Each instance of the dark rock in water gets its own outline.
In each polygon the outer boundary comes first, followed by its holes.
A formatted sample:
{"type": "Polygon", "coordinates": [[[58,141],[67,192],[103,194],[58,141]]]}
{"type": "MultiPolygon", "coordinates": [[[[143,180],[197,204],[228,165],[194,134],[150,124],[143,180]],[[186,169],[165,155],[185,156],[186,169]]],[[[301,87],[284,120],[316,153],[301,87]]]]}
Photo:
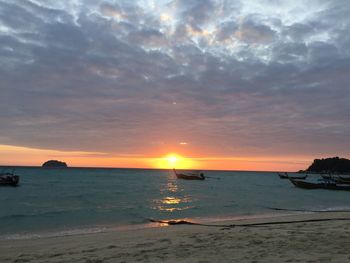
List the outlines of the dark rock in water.
{"type": "Polygon", "coordinates": [[[55,160],[50,160],[48,161],[44,163],[43,163],[42,167],[49,168],[66,168],[68,167],[66,163],[64,162],[59,161],[55,160]]]}
{"type": "Polygon", "coordinates": [[[314,160],[312,164],[306,171],[306,172],[327,173],[340,173],[338,174],[350,173],[350,160],[344,158],[334,157],[333,158],[317,159],[314,160]]]}

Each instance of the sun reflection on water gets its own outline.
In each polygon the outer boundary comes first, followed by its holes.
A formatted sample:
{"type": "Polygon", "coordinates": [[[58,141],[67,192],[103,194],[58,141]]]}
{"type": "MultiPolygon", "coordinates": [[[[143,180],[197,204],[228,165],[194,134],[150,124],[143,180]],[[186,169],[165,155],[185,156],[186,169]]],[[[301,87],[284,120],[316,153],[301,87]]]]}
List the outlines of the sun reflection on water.
{"type": "Polygon", "coordinates": [[[165,197],[164,199],[163,197],[162,203],[165,204],[178,204],[182,201],[181,200],[180,198],[172,197],[165,197]]]}
{"type": "Polygon", "coordinates": [[[158,199],[154,199],[153,202],[154,204],[153,209],[161,211],[172,212],[177,211],[181,211],[193,208],[192,201],[193,203],[193,198],[188,195],[182,195],[183,189],[178,185],[177,181],[173,176],[169,176],[166,184],[163,184],[160,189],[160,192],[162,197],[158,199]]]}
{"type": "Polygon", "coordinates": [[[174,181],[170,181],[167,183],[167,187],[166,189],[167,191],[175,193],[179,191],[179,189],[177,185],[174,181]]]}
{"type": "Polygon", "coordinates": [[[155,207],[154,208],[160,211],[165,211],[169,212],[187,210],[185,209],[193,208],[193,206],[187,205],[185,204],[188,204],[192,202],[192,199],[189,197],[181,197],[167,196],[161,199],[155,200],[154,199],[155,205],[155,207]]]}

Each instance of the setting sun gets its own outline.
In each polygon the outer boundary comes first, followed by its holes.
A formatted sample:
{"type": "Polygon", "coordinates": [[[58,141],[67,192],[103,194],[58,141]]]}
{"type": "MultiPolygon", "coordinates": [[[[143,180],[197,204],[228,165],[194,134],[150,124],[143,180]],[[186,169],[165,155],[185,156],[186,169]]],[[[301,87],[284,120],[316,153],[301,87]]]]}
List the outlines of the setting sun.
{"type": "Polygon", "coordinates": [[[174,168],[183,169],[193,169],[196,167],[196,163],[193,159],[183,157],[177,154],[171,153],[161,158],[157,158],[154,160],[154,164],[155,168],[168,169],[174,168]]]}
{"type": "Polygon", "coordinates": [[[175,155],[170,155],[166,158],[167,160],[169,165],[175,166],[179,158],[175,155]]]}

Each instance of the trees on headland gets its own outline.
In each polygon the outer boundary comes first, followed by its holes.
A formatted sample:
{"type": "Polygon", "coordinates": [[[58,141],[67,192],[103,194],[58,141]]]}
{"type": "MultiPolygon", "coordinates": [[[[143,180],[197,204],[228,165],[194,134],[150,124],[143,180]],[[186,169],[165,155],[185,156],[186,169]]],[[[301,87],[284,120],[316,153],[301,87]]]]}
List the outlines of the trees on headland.
{"type": "Polygon", "coordinates": [[[316,159],[313,162],[308,168],[305,172],[324,173],[338,173],[342,174],[346,173],[350,173],[350,160],[345,158],[333,157],[332,158],[316,159]]]}

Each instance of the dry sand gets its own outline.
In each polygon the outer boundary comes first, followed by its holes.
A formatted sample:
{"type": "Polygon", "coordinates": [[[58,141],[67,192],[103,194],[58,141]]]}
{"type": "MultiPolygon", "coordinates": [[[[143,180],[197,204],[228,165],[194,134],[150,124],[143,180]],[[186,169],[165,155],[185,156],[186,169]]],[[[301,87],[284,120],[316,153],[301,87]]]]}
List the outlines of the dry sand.
{"type": "MultiPolygon", "coordinates": [[[[311,262],[350,262],[350,220],[336,220],[332,221],[283,224],[248,227],[210,227],[187,225],[181,225],[135,230],[114,231],[103,233],[81,235],[60,237],[40,238],[28,240],[14,240],[0,241],[0,262],[83,262],[87,263],[110,262],[311,262]]],[[[286,217],[242,220],[228,222],[232,224],[243,224],[260,222],[283,221],[325,218],[350,218],[350,212],[346,213],[321,213],[284,216],[286,217]]]]}

